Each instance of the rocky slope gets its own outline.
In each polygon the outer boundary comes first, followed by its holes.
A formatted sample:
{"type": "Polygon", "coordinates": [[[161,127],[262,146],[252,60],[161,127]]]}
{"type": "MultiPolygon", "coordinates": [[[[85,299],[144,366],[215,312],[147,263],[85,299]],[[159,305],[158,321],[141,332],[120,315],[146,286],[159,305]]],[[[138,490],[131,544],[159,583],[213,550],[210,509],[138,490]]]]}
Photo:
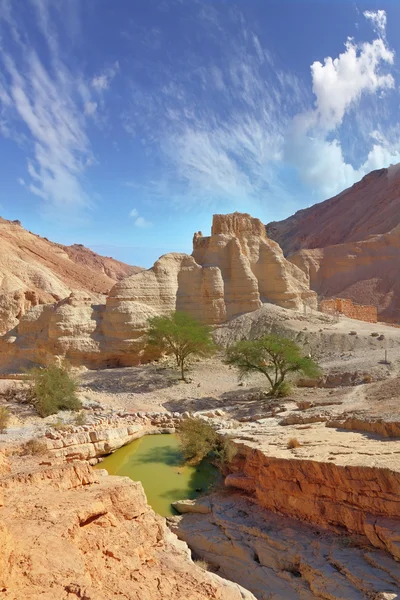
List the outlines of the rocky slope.
{"type": "Polygon", "coordinates": [[[31,465],[9,471],[3,460],[0,464],[0,536],[2,550],[0,556],[0,587],[3,598],[11,600],[22,598],[50,600],[57,598],[68,600],[103,600],[116,597],[132,600],[174,600],[179,597],[188,600],[255,600],[253,595],[233,583],[226,581],[195,566],[186,547],[165,527],[165,520],[155,514],[147,504],[141,484],[125,478],[101,476],[84,463],[40,467],[31,465]]]}
{"type": "Polygon", "coordinates": [[[280,222],[271,222],[266,227],[268,236],[278,242],[286,256],[304,248],[323,248],[333,245],[364,240],[370,235],[387,233],[396,227],[400,222],[400,164],[369,173],[359,182],[332,198],[306,209],[298,211],[292,216],[280,222]]]}
{"type": "Polygon", "coordinates": [[[399,322],[400,318],[399,286],[397,274],[397,266],[400,256],[400,164],[389,168],[372,172],[357,183],[334,198],[298,212],[284,221],[267,225],[268,234],[279,242],[291,262],[301,268],[310,280],[310,287],[321,297],[338,297],[351,299],[354,303],[377,306],[379,320],[399,322]]]}
{"type": "Polygon", "coordinates": [[[74,290],[82,291],[98,300],[108,293],[115,282],[140,270],[110,258],[100,256],[81,245],[65,246],[51,242],[24,229],[18,221],[9,221],[0,218],[0,333],[3,333],[16,325],[23,314],[33,306],[58,301],[67,296],[74,290]]]}
{"type": "Polygon", "coordinates": [[[359,304],[378,306],[378,320],[397,323],[400,319],[400,283],[397,275],[400,256],[400,225],[388,233],[370,236],[367,240],[356,242],[350,242],[318,249],[304,249],[291,256],[290,260],[305,272],[309,278],[311,288],[324,297],[333,297],[348,298],[359,304]]]}
{"type": "Polygon", "coordinates": [[[268,239],[260,221],[245,214],[236,213],[231,215],[214,215],[211,237],[205,237],[200,233],[195,234],[193,254],[168,254],[161,257],[152,268],[123,279],[113,287],[104,305],[94,305],[88,295],[75,293],[54,305],[37,305],[21,319],[17,329],[0,339],[1,359],[0,367],[21,366],[34,362],[45,363],[54,355],[66,356],[72,363],[90,366],[125,366],[135,364],[143,357],[144,335],[149,317],[181,309],[204,322],[212,324],[222,323],[239,314],[254,311],[267,302],[291,309],[316,308],[316,294],[310,290],[307,278],[303,271],[285,259],[278,244],[268,239]]]}

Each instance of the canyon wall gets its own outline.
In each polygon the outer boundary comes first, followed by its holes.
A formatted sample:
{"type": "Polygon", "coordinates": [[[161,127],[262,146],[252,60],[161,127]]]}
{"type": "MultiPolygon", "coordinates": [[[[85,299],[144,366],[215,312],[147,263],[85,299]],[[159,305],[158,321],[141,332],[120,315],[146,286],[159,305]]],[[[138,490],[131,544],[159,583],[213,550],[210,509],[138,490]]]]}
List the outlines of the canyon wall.
{"type": "Polygon", "coordinates": [[[235,213],[231,215],[214,215],[211,236],[206,237],[199,233],[194,235],[192,255],[173,253],[162,256],[151,269],[135,274],[120,281],[111,289],[105,304],[94,304],[86,293],[73,293],[69,297],[54,304],[35,306],[22,317],[17,328],[0,338],[0,366],[4,371],[28,366],[33,363],[45,364],[54,356],[65,356],[73,364],[92,367],[107,366],[127,366],[154,357],[154,350],[144,349],[145,333],[149,317],[169,314],[175,310],[183,311],[205,323],[220,324],[240,314],[254,311],[267,302],[291,309],[303,311],[304,307],[317,308],[317,295],[310,290],[307,277],[301,269],[285,259],[277,243],[269,240],[260,221],[246,214],[235,213]]]}
{"type": "Polygon", "coordinates": [[[173,600],[180,598],[195,600],[255,600],[253,594],[198,567],[191,560],[187,546],[178,540],[166,527],[165,520],[155,514],[148,505],[141,484],[124,477],[109,477],[93,471],[87,464],[78,462],[68,465],[40,466],[33,464],[25,456],[25,469],[21,465],[17,471],[0,469],[0,587],[3,599],[12,600],[26,598],[33,600],[75,599],[102,600],[117,597],[133,600],[173,600]]]}

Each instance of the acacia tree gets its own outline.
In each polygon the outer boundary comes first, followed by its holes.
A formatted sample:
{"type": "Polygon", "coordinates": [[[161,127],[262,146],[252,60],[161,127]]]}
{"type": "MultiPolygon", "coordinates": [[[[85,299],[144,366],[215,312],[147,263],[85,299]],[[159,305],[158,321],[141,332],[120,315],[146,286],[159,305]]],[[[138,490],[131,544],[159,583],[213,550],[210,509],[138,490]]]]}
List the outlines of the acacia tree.
{"type": "Polygon", "coordinates": [[[282,390],[285,379],[289,373],[297,372],[309,377],[317,377],[320,373],[320,368],[311,358],[303,356],[300,347],[293,341],[270,333],[254,341],[241,341],[227,349],[225,363],[237,367],[241,378],[256,371],[265,375],[270,385],[269,395],[278,396],[282,390]]]}
{"type": "Polygon", "coordinates": [[[175,312],[168,316],[158,316],[148,319],[149,327],[147,335],[149,344],[168,354],[174,354],[177,365],[181,372],[181,379],[185,380],[185,371],[187,360],[190,356],[210,356],[215,350],[215,345],[212,339],[210,327],[201,323],[187,314],[182,312],[175,312]]]}

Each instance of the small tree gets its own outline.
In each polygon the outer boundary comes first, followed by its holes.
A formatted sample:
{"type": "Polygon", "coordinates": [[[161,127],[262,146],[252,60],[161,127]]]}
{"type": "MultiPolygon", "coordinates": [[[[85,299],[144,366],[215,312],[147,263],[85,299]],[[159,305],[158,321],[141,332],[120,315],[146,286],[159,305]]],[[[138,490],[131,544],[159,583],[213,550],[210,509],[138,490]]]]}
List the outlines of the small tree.
{"type": "Polygon", "coordinates": [[[159,316],[149,319],[148,341],[150,345],[154,346],[168,354],[174,354],[177,365],[181,372],[181,380],[185,379],[185,370],[187,359],[191,356],[210,356],[215,350],[215,346],[211,336],[211,327],[202,324],[190,316],[182,312],[175,312],[169,316],[159,316]]]}
{"type": "Polygon", "coordinates": [[[81,409],[82,405],[76,394],[77,386],[74,380],[71,376],[66,366],[59,366],[52,364],[44,368],[34,368],[29,373],[32,379],[32,403],[41,417],[46,417],[56,413],[60,410],[68,410],[77,411],[81,409]]]}
{"type": "Polygon", "coordinates": [[[258,371],[267,377],[270,387],[269,395],[277,397],[285,385],[285,379],[289,373],[297,372],[309,377],[317,377],[320,373],[319,367],[311,358],[303,356],[300,347],[294,342],[288,339],[271,334],[254,341],[241,341],[227,349],[225,362],[237,368],[241,377],[258,371]]]}

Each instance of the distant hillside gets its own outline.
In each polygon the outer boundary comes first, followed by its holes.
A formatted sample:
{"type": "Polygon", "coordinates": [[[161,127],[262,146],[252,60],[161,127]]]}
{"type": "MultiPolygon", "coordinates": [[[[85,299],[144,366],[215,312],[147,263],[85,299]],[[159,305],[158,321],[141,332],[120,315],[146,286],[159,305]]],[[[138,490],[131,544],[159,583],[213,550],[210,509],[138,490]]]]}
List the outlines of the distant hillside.
{"type": "Polygon", "coordinates": [[[310,287],[322,297],[339,297],[348,298],[359,304],[377,305],[379,319],[390,322],[400,323],[400,284],[398,273],[400,258],[400,164],[369,173],[359,182],[335,197],[298,212],[284,221],[269,223],[266,227],[269,236],[279,243],[291,262],[302,269],[309,277],[310,287]]]}
{"type": "Polygon", "coordinates": [[[324,248],[331,245],[364,240],[370,235],[387,233],[400,223],[400,164],[369,173],[359,182],[332,198],[306,209],[298,211],[292,216],[282,221],[269,223],[266,227],[268,236],[278,242],[287,257],[300,249],[324,248]]]}
{"type": "Polygon", "coordinates": [[[0,332],[4,332],[15,326],[22,315],[33,305],[57,301],[67,296],[74,290],[82,291],[100,300],[113,286],[118,281],[141,270],[139,267],[130,266],[108,257],[101,256],[79,244],[64,246],[47,240],[24,229],[19,221],[10,221],[0,218],[0,332]]]}

